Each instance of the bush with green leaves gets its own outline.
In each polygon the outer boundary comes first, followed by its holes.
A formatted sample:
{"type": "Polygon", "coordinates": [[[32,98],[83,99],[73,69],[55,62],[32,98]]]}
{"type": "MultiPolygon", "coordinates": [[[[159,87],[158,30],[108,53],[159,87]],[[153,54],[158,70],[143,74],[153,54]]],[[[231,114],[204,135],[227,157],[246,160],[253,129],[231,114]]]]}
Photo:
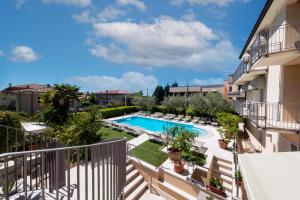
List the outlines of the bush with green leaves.
{"type": "Polygon", "coordinates": [[[146,96],[147,97],[139,96],[134,96],[133,100],[132,101],[133,105],[135,106],[139,106],[142,110],[146,111],[150,111],[151,112],[155,106],[155,101],[154,97],[150,97],[146,96]]]}
{"type": "Polygon", "coordinates": [[[239,116],[231,113],[218,113],[217,116],[217,118],[221,126],[219,129],[219,131],[220,135],[224,142],[228,142],[232,139],[239,134],[239,129],[238,124],[244,120],[239,116]]]}
{"type": "Polygon", "coordinates": [[[223,190],[223,186],[221,180],[215,177],[211,177],[213,178],[210,178],[210,186],[211,186],[220,190],[223,190]]]}
{"type": "MultiPolygon", "coordinates": [[[[17,141],[22,141],[23,139],[23,134],[19,131],[16,132],[15,129],[11,129],[7,129],[3,127],[0,127],[0,139],[1,137],[0,144],[0,153],[7,152],[7,147],[9,151],[15,148],[15,143],[16,139],[15,135],[17,134],[17,141]],[[7,145],[7,134],[8,136],[8,146],[7,145]]],[[[0,111],[0,125],[17,128],[17,129],[21,128],[21,117],[16,112],[6,111],[0,111]]]]}
{"type": "Polygon", "coordinates": [[[184,97],[174,96],[176,97],[171,97],[165,98],[161,104],[163,104],[162,105],[168,113],[180,114],[184,114],[186,110],[186,99],[184,97]]]}
{"type": "Polygon", "coordinates": [[[128,114],[139,111],[140,109],[140,107],[138,106],[124,106],[120,107],[110,108],[100,109],[101,115],[102,113],[102,118],[106,119],[109,118],[121,116],[125,114],[128,114]]]}
{"type": "Polygon", "coordinates": [[[206,96],[198,95],[194,95],[189,98],[189,106],[188,111],[196,116],[203,116],[211,118],[215,117],[217,113],[222,112],[232,112],[231,105],[227,100],[225,100],[221,94],[217,93],[209,92],[206,96]]]}
{"type": "Polygon", "coordinates": [[[101,113],[97,107],[91,107],[89,111],[87,112],[82,113],[79,115],[73,115],[67,125],[63,127],[59,127],[56,131],[56,135],[55,136],[59,141],[68,146],[81,145],[86,145],[98,142],[101,140],[101,135],[97,134],[98,130],[102,127],[101,117],[101,113]]]}
{"type": "Polygon", "coordinates": [[[16,109],[16,100],[15,96],[6,94],[0,94],[0,110],[5,111],[15,111],[16,109]]]}

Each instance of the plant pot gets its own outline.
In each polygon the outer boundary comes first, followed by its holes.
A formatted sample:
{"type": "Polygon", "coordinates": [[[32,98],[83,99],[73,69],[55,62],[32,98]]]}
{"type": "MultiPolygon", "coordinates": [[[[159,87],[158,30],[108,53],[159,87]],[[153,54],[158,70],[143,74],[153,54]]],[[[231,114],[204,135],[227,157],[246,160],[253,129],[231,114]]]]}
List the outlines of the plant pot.
{"type": "Polygon", "coordinates": [[[218,141],[219,143],[219,147],[223,149],[227,149],[228,143],[224,142],[224,140],[223,139],[219,139],[218,141]]]}
{"type": "Polygon", "coordinates": [[[182,173],[184,170],[185,162],[180,160],[179,162],[174,162],[174,171],[177,173],[182,173]]]}
{"type": "Polygon", "coordinates": [[[171,161],[178,161],[180,156],[180,151],[174,150],[171,148],[169,148],[168,151],[168,155],[171,161]]]}
{"type": "Polygon", "coordinates": [[[244,186],[243,185],[243,181],[238,179],[236,179],[236,185],[240,187],[244,186]]]}
{"type": "Polygon", "coordinates": [[[207,186],[207,189],[212,192],[221,196],[226,197],[226,192],[225,194],[224,190],[221,190],[212,186],[208,185],[210,186],[207,186]]]}

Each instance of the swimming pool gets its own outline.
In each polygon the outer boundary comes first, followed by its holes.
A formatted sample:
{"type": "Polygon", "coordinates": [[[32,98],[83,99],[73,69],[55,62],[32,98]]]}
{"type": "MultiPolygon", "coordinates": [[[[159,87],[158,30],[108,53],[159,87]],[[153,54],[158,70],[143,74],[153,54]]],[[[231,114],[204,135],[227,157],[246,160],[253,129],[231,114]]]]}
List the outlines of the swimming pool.
{"type": "Polygon", "coordinates": [[[207,135],[207,133],[204,129],[198,128],[190,124],[186,124],[157,119],[143,117],[137,116],[132,116],[134,117],[129,117],[115,120],[115,122],[116,122],[133,126],[139,127],[149,131],[155,132],[159,132],[163,133],[164,131],[164,127],[168,128],[175,127],[176,125],[180,127],[184,127],[186,130],[190,130],[193,131],[198,134],[198,137],[202,137],[207,135]]]}

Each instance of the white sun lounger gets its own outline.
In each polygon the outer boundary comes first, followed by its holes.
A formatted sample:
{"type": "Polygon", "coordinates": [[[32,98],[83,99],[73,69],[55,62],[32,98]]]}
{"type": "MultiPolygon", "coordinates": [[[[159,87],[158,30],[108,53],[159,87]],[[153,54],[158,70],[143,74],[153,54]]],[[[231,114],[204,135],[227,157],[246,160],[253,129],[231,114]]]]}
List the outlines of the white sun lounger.
{"type": "Polygon", "coordinates": [[[194,123],[198,123],[200,119],[200,117],[194,117],[192,121],[194,123]]]}
{"type": "Polygon", "coordinates": [[[191,120],[191,116],[187,116],[183,119],[181,120],[184,121],[186,122],[191,120]]]}
{"type": "Polygon", "coordinates": [[[178,120],[178,121],[183,119],[184,117],[184,115],[179,115],[175,118],[174,119],[174,120],[178,120]]]}

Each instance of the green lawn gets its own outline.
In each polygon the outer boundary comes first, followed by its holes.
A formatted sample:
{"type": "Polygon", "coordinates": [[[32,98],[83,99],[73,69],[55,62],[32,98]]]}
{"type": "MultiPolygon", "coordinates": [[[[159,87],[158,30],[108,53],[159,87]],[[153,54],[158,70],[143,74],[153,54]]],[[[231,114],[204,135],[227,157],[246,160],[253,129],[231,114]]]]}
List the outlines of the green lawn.
{"type": "Polygon", "coordinates": [[[115,138],[126,137],[128,142],[130,140],[134,138],[135,138],[135,137],[129,134],[124,131],[120,131],[114,130],[111,128],[106,127],[102,127],[102,128],[98,130],[98,134],[102,134],[102,139],[108,139],[115,138]]]}
{"type": "Polygon", "coordinates": [[[159,167],[166,159],[167,161],[168,155],[166,154],[159,151],[161,150],[159,150],[162,146],[162,145],[148,141],[146,141],[137,147],[133,149],[130,153],[131,155],[140,159],[148,163],[157,167],[159,167]]]}

